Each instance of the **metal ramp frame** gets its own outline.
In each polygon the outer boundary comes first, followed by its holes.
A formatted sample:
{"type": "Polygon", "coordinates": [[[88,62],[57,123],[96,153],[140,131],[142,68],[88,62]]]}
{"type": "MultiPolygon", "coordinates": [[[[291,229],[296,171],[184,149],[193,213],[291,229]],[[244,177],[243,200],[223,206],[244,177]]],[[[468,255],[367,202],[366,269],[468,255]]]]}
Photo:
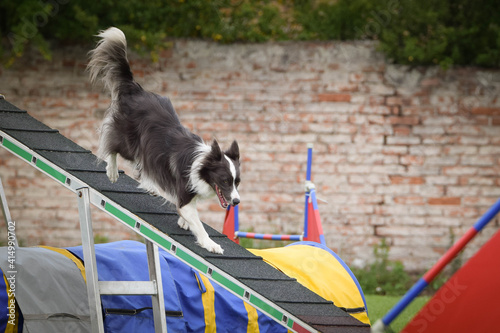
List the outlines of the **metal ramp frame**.
{"type": "MultiPolygon", "coordinates": [[[[100,295],[150,295],[152,298],[152,308],[154,316],[155,333],[167,332],[166,317],[161,315],[165,310],[164,298],[159,296],[163,296],[163,287],[161,278],[158,246],[146,239],[146,244],[150,281],[98,281],[95,251],[94,250],[94,244],[90,206],[89,193],[89,188],[82,188],[77,190],[78,196],[78,204],[80,224],[86,279],[87,290],[92,332],[104,333],[104,325],[100,295]]],[[[8,229],[13,222],[11,217],[1,178],[0,179],[0,204],[8,229]]],[[[18,247],[17,240],[15,237],[8,243],[12,242],[16,248],[18,247]]]]}
{"type": "Polygon", "coordinates": [[[87,291],[89,299],[89,307],[92,332],[104,333],[104,325],[100,295],[150,295],[152,298],[152,308],[154,316],[154,325],[156,333],[167,332],[167,327],[165,313],[165,307],[163,295],[163,288],[160,265],[160,260],[157,245],[146,239],[146,248],[150,281],[98,281],[97,264],[95,253],[90,205],[90,192],[88,187],[77,189],[78,204],[84,261],[87,285],[87,291]]]}
{"type": "MultiPolygon", "coordinates": [[[[98,166],[94,155],[27,114],[4,100],[0,99],[0,146],[51,178],[69,190],[78,195],[78,199],[83,245],[87,248],[88,256],[93,257],[93,239],[89,212],[91,204],[108,214],[147,240],[151,280],[138,285],[134,292],[158,295],[161,287],[161,277],[153,262],[158,260],[158,247],[162,248],[200,273],[268,316],[289,330],[296,332],[369,332],[369,326],[358,321],[337,307],[333,303],[322,298],[262,261],[261,257],[255,256],[205,224],[208,234],[225,249],[225,255],[214,255],[194,244],[194,236],[176,226],[177,213],[170,208],[159,205],[160,199],[148,195],[137,187],[138,183],[121,173],[117,183],[111,184],[107,179],[103,166],[98,166]]],[[[89,296],[110,293],[123,293],[128,287],[122,284],[100,282],[96,284],[97,278],[95,263],[89,264],[85,257],[85,266],[93,276],[88,281],[89,296]]],[[[96,296],[89,308],[100,308],[100,299],[96,296]]],[[[155,319],[156,330],[165,332],[166,328],[155,319]]],[[[156,301],[157,306],[161,312],[162,301],[156,301]]]]}

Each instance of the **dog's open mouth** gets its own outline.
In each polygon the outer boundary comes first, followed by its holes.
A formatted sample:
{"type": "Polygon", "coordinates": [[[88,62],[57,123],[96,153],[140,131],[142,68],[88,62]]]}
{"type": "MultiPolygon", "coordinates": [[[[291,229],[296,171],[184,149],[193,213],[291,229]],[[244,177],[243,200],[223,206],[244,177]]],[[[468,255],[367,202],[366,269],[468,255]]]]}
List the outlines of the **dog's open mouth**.
{"type": "Polygon", "coordinates": [[[222,193],[222,192],[217,185],[215,185],[216,193],[218,197],[221,207],[225,209],[228,207],[228,203],[224,197],[222,193]]]}

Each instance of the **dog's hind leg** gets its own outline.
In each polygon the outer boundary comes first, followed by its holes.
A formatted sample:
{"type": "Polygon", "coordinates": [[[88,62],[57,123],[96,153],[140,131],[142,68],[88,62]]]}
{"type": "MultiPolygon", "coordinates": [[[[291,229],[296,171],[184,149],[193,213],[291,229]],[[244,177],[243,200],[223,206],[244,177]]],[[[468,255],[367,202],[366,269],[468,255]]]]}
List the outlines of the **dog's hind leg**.
{"type": "Polygon", "coordinates": [[[186,230],[191,230],[196,239],[196,243],[200,246],[206,249],[210,252],[219,254],[223,254],[223,250],[220,245],[219,245],[210,239],[199,218],[198,213],[196,206],[196,200],[192,200],[190,203],[178,209],[180,216],[178,223],[180,227],[186,230]]]}
{"type": "Polygon", "coordinates": [[[110,153],[107,159],[106,173],[109,179],[112,183],[114,183],[118,180],[119,174],[117,164],[117,154],[115,153],[110,153]]]}

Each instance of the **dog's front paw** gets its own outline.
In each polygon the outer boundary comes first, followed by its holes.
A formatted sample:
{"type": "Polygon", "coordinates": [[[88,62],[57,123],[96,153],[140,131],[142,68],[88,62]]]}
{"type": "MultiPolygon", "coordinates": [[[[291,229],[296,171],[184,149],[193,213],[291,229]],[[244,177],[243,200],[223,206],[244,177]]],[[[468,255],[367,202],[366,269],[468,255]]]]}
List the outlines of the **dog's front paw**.
{"type": "Polygon", "coordinates": [[[185,230],[189,230],[189,225],[185,219],[181,217],[179,217],[178,222],[177,221],[179,227],[185,230]]]}
{"type": "Polygon", "coordinates": [[[220,245],[219,245],[209,238],[207,238],[202,241],[197,241],[198,245],[206,249],[210,252],[218,254],[223,254],[224,251],[220,245]]]}
{"type": "Polygon", "coordinates": [[[114,183],[118,180],[119,174],[118,170],[117,168],[113,168],[108,166],[107,168],[106,166],[106,174],[109,179],[112,183],[114,183]]]}

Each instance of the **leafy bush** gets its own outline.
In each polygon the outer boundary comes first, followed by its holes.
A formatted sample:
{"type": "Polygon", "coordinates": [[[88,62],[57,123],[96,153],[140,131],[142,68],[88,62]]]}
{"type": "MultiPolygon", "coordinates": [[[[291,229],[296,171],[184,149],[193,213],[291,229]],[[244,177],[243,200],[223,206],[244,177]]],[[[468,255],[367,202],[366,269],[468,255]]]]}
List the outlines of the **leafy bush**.
{"type": "Polygon", "coordinates": [[[498,2],[486,0],[481,1],[467,0],[442,1],[424,0],[420,1],[401,1],[400,5],[393,9],[391,23],[379,34],[381,50],[398,63],[407,64],[438,64],[444,67],[451,65],[474,65],[491,67],[500,65],[500,13],[498,9],[498,2]]]}
{"type": "Polygon", "coordinates": [[[375,13],[384,6],[385,1],[379,0],[341,0],[332,2],[322,1],[295,0],[295,16],[298,22],[303,28],[298,38],[308,40],[314,39],[323,40],[347,40],[373,38],[373,34],[367,34],[365,30],[370,28],[373,13],[375,13]]]}
{"type": "Polygon", "coordinates": [[[451,65],[474,65],[490,67],[500,67],[500,13],[497,0],[424,0],[420,1],[404,0],[355,0],[319,1],[295,0],[297,10],[296,19],[302,25],[303,30],[299,37],[303,39],[318,39],[322,40],[339,39],[374,39],[380,41],[380,49],[396,63],[415,65],[433,65],[438,64],[445,68],[451,65]]]}
{"type": "Polygon", "coordinates": [[[402,295],[409,289],[411,282],[411,277],[405,272],[403,264],[400,262],[389,261],[388,256],[390,248],[384,239],[382,239],[381,244],[374,246],[374,251],[375,261],[365,269],[354,269],[352,270],[359,282],[365,294],[394,295],[402,295]]]}
{"type": "Polygon", "coordinates": [[[50,49],[48,41],[56,41],[64,43],[78,43],[91,41],[99,30],[112,26],[117,26],[125,32],[131,47],[138,51],[150,50],[154,55],[167,45],[164,41],[166,37],[211,38],[216,41],[225,42],[245,41],[254,42],[262,42],[270,39],[279,40],[290,38],[289,18],[282,14],[286,12],[280,2],[264,1],[233,1],[229,0],[209,1],[204,0],[172,1],[153,0],[146,2],[139,0],[120,1],[116,0],[89,1],[79,0],[22,0],[21,3],[6,1],[0,2],[0,31],[3,37],[0,51],[7,51],[6,57],[10,63],[22,55],[27,45],[34,45],[46,58],[50,60],[50,49]]]}
{"type": "Polygon", "coordinates": [[[23,0],[0,2],[0,32],[2,36],[0,51],[9,64],[21,56],[28,45],[36,47],[46,58],[50,59],[50,42],[69,43],[89,42],[98,30],[117,25],[127,34],[131,47],[139,51],[149,51],[154,58],[162,48],[166,48],[165,37],[198,38],[211,39],[222,43],[243,42],[262,42],[270,40],[329,40],[374,39],[380,41],[380,48],[391,59],[400,64],[422,65],[439,64],[444,67],[451,65],[474,65],[492,67],[500,66],[500,13],[497,0],[329,0],[153,0],[145,2],[138,0],[121,1],[117,0],[87,1],[81,0],[23,0]]]}

